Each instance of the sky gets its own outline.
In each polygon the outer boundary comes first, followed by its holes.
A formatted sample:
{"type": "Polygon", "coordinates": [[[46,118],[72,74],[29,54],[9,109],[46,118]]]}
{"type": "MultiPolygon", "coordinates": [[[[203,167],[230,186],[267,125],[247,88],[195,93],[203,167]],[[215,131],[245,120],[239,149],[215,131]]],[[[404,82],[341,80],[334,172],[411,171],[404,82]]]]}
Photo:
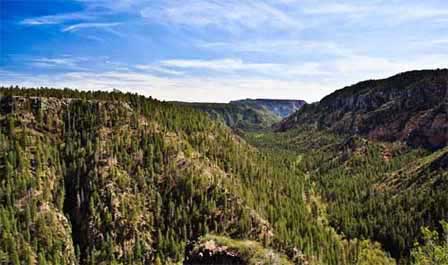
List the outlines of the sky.
{"type": "Polygon", "coordinates": [[[102,90],[116,89],[134,92],[161,99],[203,102],[226,102],[230,100],[246,98],[260,98],[303,99],[311,103],[338,89],[363,80],[383,78],[408,70],[446,68],[448,63],[448,0],[217,0],[0,0],[0,85],[15,85],[31,87],[47,86],[51,87],[102,90]]]}

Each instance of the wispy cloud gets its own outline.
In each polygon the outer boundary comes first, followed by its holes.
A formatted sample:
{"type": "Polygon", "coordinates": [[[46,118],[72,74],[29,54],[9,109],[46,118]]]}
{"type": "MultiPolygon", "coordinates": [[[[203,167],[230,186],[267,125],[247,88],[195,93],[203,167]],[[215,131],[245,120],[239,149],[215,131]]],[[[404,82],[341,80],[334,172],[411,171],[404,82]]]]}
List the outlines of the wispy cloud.
{"type": "MultiPolygon", "coordinates": [[[[33,49],[17,46],[17,54],[32,55],[34,59],[19,63],[10,69],[24,68],[25,75],[19,72],[0,75],[0,82],[63,87],[102,89],[113,88],[143,93],[164,99],[216,101],[223,101],[244,97],[266,96],[290,98],[303,98],[309,101],[316,100],[335,89],[364,79],[384,77],[403,71],[422,68],[446,67],[448,60],[445,35],[448,18],[448,5],[442,0],[419,1],[415,0],[375,0],[367,1],[345,0],[160,0],[74,0],[78,2],[63,10],[79,8],[79,12],[32,17],[13,23],[15,27],[27,27],[26,31],[17,30],[17,34],[34,33],[33,49]],[[122,63],[101,62],[96,58],[89,61],[79,61],[75,55],[84,56],[109,55],[110,60],[116,60],[122,63]],[[51,34],[41,35],[52,37],[51,41],[43,41],[39,33],[31,30],[40,26],[51,34]],[[62,45],[67,52],[73,52],[73,57],[55,56],[62,45]],[[66,43],[66,34],[77,34],[74,42],[66,43]],[[111,34],[126,38],[126,43],[111,38],[111,34]],[[36,57],[35,51],[39,51],[40,57],[36,57]]],[[[28,36],[22,35],[11,39],[23,39],[28,36]]]]}
{"type": "Polygon", "coordinates": [[[121,24],[122,23],[114,22],[112,23],[80,23],[68,26],[62,29],[64,30],[61,31],[66,32],[73,32],[78,31],[82,29],[87,29],[91,28],[100,29],[106,29],[115,27],[121,24]]]}
{"type": "Polygon", "coordinates": [[[347,14],[358,14],[368,12],[373,10],[374,6],[364,3],[360,3],[358,2],[353,4],[349,3],[336,3],[325,3],[321,4],[315,3],[311,6],[305,7],[303,11],[306,14],[312,15],[347,14]]]}
{"type": "Polygon", "coordinates": [[[163,74],[181,76],[179,75],[190,76],[197,76],[221,77],[227,75],[242,77],[244,76],[253,78],[262,75],[271,78],[281,78],[288,79],[288,77],[328,75],[330,73],[320,67],[322,66],[315,62],[280,64],[282,63],[262,63],[246,62],[241,59],[231,58],[226,58],[222,59],[210,60],[186,59],[179,59],[165,60],[149,65],[135,65],[136,69],[147,71],[156,74],[163,74]]]}
{"type": "MultiPolygon", "coordinates": [[[[448,60],[448,55],[433,54],[402,60],[393,60],[385,58],[364,56],[360,55],[334,60],[287,64],[261,64],[246,62],[240,59],[204,60],[165,60],[156,64],[121,67],[113,67],[114,70],[95,71],[87,69],[67,71],[50,74],[34,74],[4,73],[0,79],[0,83],[6,85],[44,86],[65,87],[105,90],[115,88],[127,91],[136,92],[166,100],[211,101],[221,102],[239,98],[255,97],[300,98],[311,102],[318,100],[335,89],[366,79],[387,77],[399,72],[416,69],[417,64],[419,69],[443,68],[448,60]],[[210,69],[214,72],[204,75],[195,73],[196,69],[210,69]],[[229,68],[234,70],[234,75],[230,78],[222,73],[228,72],[229,68]]],[[[62,58],[39,58],[38,62],[58,65],[77,66],[72,61],[62,58]]]]}
{"type": "Polygon", "coordinates": [[[184,72],[156,65],[144,65],[140,64],[135,66],[136,69],[145,71],[149,72],[162,74],[179,76],[184,74],[184,72]]]}
{"type": "Polygon", "coordinates": [[[316,62],[277,63],[258,63],[243,61],[242,59],[229,58],[213,60],[184,60],[180,59],[174,60],[165,60],[158,63],[164,67],[168,67],[176,69],[182,69],[188,73],[194,72],[200,69],[199,73],[194,73],[203,76],[220,76],[229,74],[233,76],[241,77],[245,76],[254,78],[264,76],[262,77],[276,79],[280,78],[284,80],[294,80],[298,77],[325,76],[330,74],[329,69],[325,69],[320,63],[316,62]]]}
{"type": "Polygon", "coordinates": [[[77,58],[69,57],[65,56],[67,57],[49,58],[44,57],[40,58],[35,58],[28,60],[30,65],[34,67],[43,68],[55,68],[62,69],[60,68],[66,69],[68,68],[72,70],[76,69],[78,70],[83,69],[79,64],[84,61],[86,60],[82,58],[77,58]]]}
{"type": "Polygon", "coordinates": [[[0,79],[0,83],[4,85],[35,86],[66,87],[82,89],[105,90],[110,90],[116,88],[125,91],[136,92],[147,96],[151,96],[165,100],[201,101],[216,102],[224,102],[236,99],[251,97],[258,97],[262,95],[266,97],[285,98],[298,98],[300,95],[296,93],[298,88],[307,88],[308,99],[312,98],[316,99],[330,91],[330,85],[321,83],[320,81],[298,81],[292,82],[266,78],[247,78],[230,79],[211,77],[182,77],[174,78],[160,77],[143,73],[118,71],[111,71],[109,72],[96,73],[86,72],[72,72],[63,74],[49,75],[45,74],[37,75],[3,75],[0,79]]]}
{"type": "Polygon", "coordinates": [[[146,5],[151,2],[150,1],[144,0],[116,0],[112,1],[108,0],[75,0],[86,5],[89,9],[93,10],[98,9],[106,9],[117,12],[131,12],[136,9],[138,10],[138,8],[146,5]]]}
{"type": "Polygon", "coordinates": [[[434,19],[439,19],[444,18],[445,20],[448,16],[448,6],[437,7],[429,6],[422,4],[410,6],[403,5],[405,6],[396,7],[398,12],[393,13],[387,10],[383,11],[388,14],[392,17],[394,15],[399,21],[404,22],[411,20],[434,19]]]}
{"type": "Polygon", "coordinates": [[[196,46],[201,48],[219,51],[219,50],[223,50],[235,52],[252,52],[256,53],[279,54],[322,54],[338,56],[348,55],[353,53],[353,51],[334,42],[324,41],[296,40],[298,39],[263,39],[261,40],[240,41],[230,42],[211,42],[197,41],[196,46]]]}
{"type": "Polygon", "coordinates": [[[184,60],[180,59],[174,60],[165,60],[160,62],[161,65],[178,68],[197,69],[218,70],[222,71],[247,70],[263,70],[270,69],[275,65],[268,63],[248,63],[244,62],[240,59],[225,58],[227,59],[209,60],[184,60]]]}
{"type": "Polygon", "coordinates": [[[74,13],[70,13],[53,15],[36,17],[24,19],[25,20],[20,21],[20,24],[33,26],[44,25],[63,24],[69,22],[78,21],[82,20],[85,21],[94,20],[95,18],[96,17],[91,14],[90,14],[83,12],[78,12],[74,13]]]}
{"type": "Polygon", "coordinates": [[[261,0],[257,1],[245,0],[212,1],[198,0],[188,0],[180,1],[174,0],[158,1],[136,0],[118,0],[114,1],[102,0],[76,0],[85,5],[85,10],[78,12],[37,17],[24,19],[20,23],[26,25],[40,25],[74,23],[85,23],[100,20],[106,16],[127,13],[153,23],[203,28],[211,27],[238,33],[249,30],[263,31],[282,30],[292,32],[299,32],[304,29],[312,27],[318,27],[336,17],[341,20],[351,20],[355,18],[366,23],[372,22],[369,18],[376,18],[391,22],[402,23],[408,21],[424,19],[435,19],[443,21],[448,15],[448,9],[446,5],[435,5],[433,1],[423,2],[399,0],[393,1],[376,0],[363,2],[346,0],[340,1],[323,0],[319,1],[309,0],[261,0]]]}
{"type": "Polygon", "coordinates": [[[207,1],[187,0],[182,2],[176,1],[168,1],[160,6],[151,6],[144,8],[141,12],[141,16],[148,20],[165,24],[173,24],[200,27],[215,27],[231,31],[235,31],[243,29],[258,29],[263,26],[275,29],[299,28],[303,26],[302,22],[295,17],[290,16],[287,12],[263,1],[238,1],[234,0],[224,1],[207,1]]]}
{"type": "Polygon", "coordinates": [[[425,19],[437,20],[448,16],[448,7],[445,5],[435,5],[430,1],[425,2],[417,1],[407,1],[403,0],[391,1],[373,1],[357,2],[349,1],[335,2],[323,1],[319,3],[313,2],[306,4],[303,9],[304,14],[318,17],[324,21],[331,18],[323,17],[329,15],[341,20],[353,20],[355,17],[357,22],[363,21],[365,23],[378,22],[379,18],[384,23],[394,23],[398,24],[425,19]]]}
{"type": "MultiPolygon", "coordinates": [[[[78,12],[66,13],[52,15],[33,17],[22,20],[18,23],[21,25],[32,26],[55,25],[60,25],[62,28],[61,32],[74,32],[78,31],[82,29],[87,29],[92,28],[109,30],[112,34],[121,35],[120,33],[112,30],[112,28],[123,23],[121,22],[105,22],[101,20],[105,20],[104,19],[114,15],[115,13],[103,8],[103,9],[96,10],[91,8],[86,9],[78,12]]],[[[98,40],[98,36],[96,39],[98,40]]]]}

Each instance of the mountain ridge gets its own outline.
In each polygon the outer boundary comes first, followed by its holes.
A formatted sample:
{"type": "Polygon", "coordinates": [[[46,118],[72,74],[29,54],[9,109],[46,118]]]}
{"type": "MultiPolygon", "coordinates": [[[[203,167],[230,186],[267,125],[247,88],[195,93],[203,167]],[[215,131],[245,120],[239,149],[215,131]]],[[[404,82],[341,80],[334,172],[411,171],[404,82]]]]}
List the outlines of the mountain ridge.
{"type": "Polygon", "coordinates": [[[304,125],[308,125],[318,128],[324,128],[338,133],[354,135],[362,135],[380,141],[402,141],[411,146],[437,149],[447,145],[448,141],[448,69],[438,70],[411,71],[399,74],[386,79],[365,81],[336,91],[316,103],[306,105],[294,114],[273,126],[279,131],[283,131],[304,125]]]}
{"type": "Polygon", "coordinates": [[[212,118],[221,122],[234,129],[246,131],[261,130],[270,128],[274,124],[280,121],[287,116],[293,113],[304,105],[306,101],[300,100],[254,99],[244,99],[240,100],[231,101],[228,103],[200,103],[174,102],[177,104],[186,105],[207,113],[212,118]]]}
{"type": "Polygon", "coordinates": [[[260,98],[252,99],[248,98],[245,99],[230,101],[229,104],[242,104],[253,105],[266,108],[271,111],[275,113],[282,118],[284,118],[288,116],[294,112],[302,107],[307,102],[303,100],[287,99],[278,99],[260,98]]]}

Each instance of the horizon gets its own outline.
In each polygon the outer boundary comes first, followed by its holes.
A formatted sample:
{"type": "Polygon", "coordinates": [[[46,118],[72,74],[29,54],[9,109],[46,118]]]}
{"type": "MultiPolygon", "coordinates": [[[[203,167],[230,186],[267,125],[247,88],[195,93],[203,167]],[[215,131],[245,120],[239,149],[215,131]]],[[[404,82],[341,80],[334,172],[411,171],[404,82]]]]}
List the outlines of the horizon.
{"type": "Polygon", "coordinates": [[[16,85],[23,87],[65,87],[81,90],[111,90],[115,88],[121,91],[136,93],[166,101],[224,103],[248,98],[304,100],[309,103],[315,102],[337,90],[364,80],[381,79],[411,70],[447,68],[448,39],[440,37],[448,34],[448,3],[439,0],[421,1],[374,1],[360,4],[355,1],[298,1],[294,0],[232,1],[228,2],[191,0],[181,2],[173,1],[118,0],[113,3],[102,0],[62,0],[24,1],[4,0],[1,5],[0,84],[5,86],[16,85]]]}
{"type": "Polygon", "coordinates": [[[303,99],[297,98],[262,98],[264,97],[256,98],[236,98],[225,102],[221,101],[201,101],[193,100],[195,101],[181,100],[166,100],[155,97],[151,95],[148,95],[130,90],[122,90],[114,88],[96,89],[83,89],[68,87],[52,87],[40,86],[36,87],[24,86],[20,86],[16,84],[7,84],[9,85],[0,84],[0,87],[8,88],[31,89],[40,89],[45,88],[62,90],[66,89],[70,90],[90,92],[111,92],[116,91],[120,93],[134,93],[141,96],[150,97],[157,100],[164,102],[173,102],[195,104],[195,103],[202,104],[230,104],[234,102],[249,100],[261,100],[284,101],[302,101],[306,104],[312,104],[317,103],[326,97],[338,91],[358,84],[363,82],[370,81],[377,81],[386,80],[394,77],[399,75],[406,74],[413,72],[426,71],[448,71],[448,68],[438,68],[434,69],[429,69],[411,70],[394,74],[390,76],[384,78],[372,79],[361,80],[345,86],[335,89],[328,94],[324,95],[321,99],[314,101],[308,101],[303,99]]]}

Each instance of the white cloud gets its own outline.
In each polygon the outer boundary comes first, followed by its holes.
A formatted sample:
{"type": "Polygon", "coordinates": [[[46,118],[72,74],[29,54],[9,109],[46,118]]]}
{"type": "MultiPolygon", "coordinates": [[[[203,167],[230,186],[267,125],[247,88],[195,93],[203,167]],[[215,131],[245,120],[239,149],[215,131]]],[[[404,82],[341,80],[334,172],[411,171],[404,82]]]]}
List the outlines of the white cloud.
{"type": "Polygon", "coordinates": [[[402,21],[415,20],[427,19],[440,18],[447,18],[448,14],[448,6],[442,7],[435,7],[419,4],[420,5],[408,6],[405,5],[398,8],[398,12],[394,12],[394,13],[386,11],[390,15],[396,16],[398,20],[402,21]]]}
{"type": "Polygon", "coordinates": [[[200,27],[205,27],[209,26],[223,29],[231,31],[238,31],[246,29],[258,30],[267,27],[278,30],[295,28],[297,29],[303,26],[300,20],[291,16],[286,12],[274,6],[263,1],[238,1],[234,0],[222,1],[209,1],[188,0],[184,1],[167,1],[160,6],[148,6],[141,11],[141,16],[149,21],[153,21],[165,24],[173,24],[200,27]]]}
{"type": "Polygon", "coordinates": [[[275,64],[263,63],[248,63],[244,62],[240,59],[225,58],[227,59],[209,60],[184,60],[180,59],[174,60],[165,60],[160,62],[160,64],[165,66],[177,68],[201,69],[214,70],[224,71],[229,70],[229,71],[238,70],[265,70],[270,69],[275,66],[275,64]]]}
{"type": "Polygon", "coordinates": [[[366,79],[386,77],[405,70],[445,67],[448,57],[443,52],[448,41],[444,38],[441,29],[434,32],[433,28],[443,26],[447,21],[448,9],[446,4],[437,6],[434,1],[374,0],[366,2],[323,0],[229,0],[222,1],[190,0],[179,1],[175,0],[153,1],[145,0],[79,0],[86,8],[81,12],[23,19],[19,24],[34,26],[59,24],[63,32],[82,32],[83,37],[106,43],[108,35],[101,35],[86,29],[99,29],[121,36],[127,36],[130,45],[123,45],[123,54],[130,47],[156,47],[162,45],[160,55],[156,49],[150,52],[142,48],[144,64],[137,58],[129,58],[138,65],[118,64],[103,65],[83,63],[84,70],[78,60],[70,57],[48,58],[38,58],[31,61],[37,73],[44,68],[62,69],[71,72],[52,74],[21,75],[11,73],[5,77],[0,77],[0,81],[22,84],[95,89],[119,88],[123,90],[134,91],[170,100],[219,101],[248,97],[302,98],[311,101],[316,100],[335,89],[366,79]],[[169,59],[176,54],[189,55],[182,58],[169,59]],[[161,28],[147,23],[159,23],[169,27],[161,28]],[[197,53],[198,47],[201,52],[196,58],[210,58],[206,59],[191,59],[197,53]],[[422,23],[421,28],[414,26],[417,21],[422,23]],[[154,29],[161,29],[153,31],[158,35],[146,34],[154,29]],[[409,40],[416,41],[410,45],[409,40]],[[98,69],[114,69],[109,71],[98,69]]]}
{"type": "Polygon", "coordinates": [[[89,21],[90,20],[94,20],[95,18],[96,17],[92,15],[87,13],[81,12],[77,12],[75,13],[70,13],[53,15],[36,17],[32,18],[28,18],[21,21],[20,24],[34,26],[43,25],[62,24],[67,22],[71,22],[79,20],[89,21]]]}
{"type": "Polygon", "coordinates": [[[261,40],[242,41],[230,42],[211,42],[197,41],[196,46],[201,48],[219,51],[222,50],[236,52],[250,52],[270,54],[288,54],[292,55],[305,54],[322,54],[338,56],[346,56],[354,53],[349,48],[340,46],[334,42],[324,41],[316,41],[292,39],[291,40],[285,39],[263,39],[261,40]]]}
{"type": "Polygon", "coordinates": [[[166,100],[200,101],[209,102],[226,102],[231,100],[252,97],[296,98],[300,98],[305,92],[307,100],[316,100],[330,91],[330,85],[321,84],[320,82],[306,82],[302,81],[288,82],[282,80],[270,79],[260,79],[242,78],[238,79],[212,78],[189,77],[183,78],[165,78],[141,73],[131,72],[112,71],[108,72],[97,73],[85,72],[72,72],[63,74],[41,75],[3,75],[0,81],[3,85],[15,85],[31,87],[49,86],[50,87],[66,87],[82,89],[101,90],[110,90],[114,88],[124,91],[136,92],[144,95],[166,100]]]}
{"type": "Polygon", "coordinates": [[[335,73],[341,74],[341,76],[352,82],[356,82],[373,78],[380,78],[411,70],[425,69],[448,68],[448,56],[444,54],[427,54],[423,56],[411,57],[404,59],[393,59],[379,58],[359,55],[339,60],[329,64],[330,68],[334,69],[335,73]]]}
{"type": "Polygon", "coordinates": [[[445,4],[437,4],[444,2],[432,1],[396,0],[392,1],[377,0],[365,1],[353,1],[343,0],[344,1],[323,0],[319,1],[307,0],[295,1],[293,5],[288,6],[292,8],[301,6],[302,12],[308,19],[307,21],[313,21],[312,27],[318,29],[324,27],[328,27],[333,29],[338,28],[356,27],[359,32],[364,28],[368,30],[372,30],[372,28],[380,28],[387,31],[386,27],[401,27],[413,23],[421,21],[424,23],[433,25],[439,23],[444,23],[448,15],[448,6],[445,4]]]}
{"type": "Polygon", "coordinates": [[[75,58],[68,56],[63,57],[49,58],[44,57],[40,58],[34,58],[27,60],[32,67],[45,68],[68,68],[73,70],[76,69],[78,70],[83,69],[79,64],[86,60],[83,58],[75,58]]]}
{"type": "MultiPolygon", "coordinates": [[[[166,61],[151,65],[140,65],[117,68],[109,71],[95,72],[84,70],[76,70],[63,73],[43,74],[32,74],[2,73],[0,83],[4,85],[36,86],[67,87],[84,89],[105,90],[115,88],[125,91],[135,92],[165,100],[203,101],[224,102],[240,98],[257,97],[289,98],[304,99],[310,102],[318,100],[336,89],[367,79],[378,78],[384,78],[408,70],[442,68],[447,67],[448,55],[433,54],[404,60],[395,60],[363,56],[353,56],[331,61],[299,63],[291,64],[256,64],[248,63],[238,59],[227,59],[210,61],[188,60],[176,60],[166,61]],[[190,71],[199,68],[210,68],[214,70],[214,74],[198,75],[190,71]],[[235,74],[229,78],[225,74],[227,67],[235,69],[235,74]],[[172,67],[182,69],[182,75],[178,74],[172,67]],[[225,66],[215,66],[216,62],[225,66]]],[[[58,64],[65,64],[65,60],[51,59],[44,59],[40,61],[58,64]]]]}
{"type": "Polygon", "coordinates": [[[256,63],[244,61],[242,59],[226,58],[225,59],[211,60],[183,60],[179,59],[175,60],[165,60],[158,63],[162,66],[177,69],[182,69],[186,72],[190,72],[197,70],[201,70],[199,75],[216,76],[221,76],[225,75],[230,78],[241,78],[248,77],[255,78],[259,77],[267,78],[289,80],[296,80],[297,77],[311,77],[326,76],[331,74],[330,70],[324,68],[322,63],[316,62],[307,62],[285,63],[256,63]],[[230,77],[226,74],[231,74],[230,77]]]}
{"type": "Polygon", "coordinates": [[[316,62],[292,63],[256,63],[243,61],[242,59],[226,58],[225,59],[211,60],[183,60],[179,59],[175,60],[165,60],[158,63],[165,68],[182,69],[185,74],[193,74],[198,76],[225,77],[229,79],[258,78],[263,78],[294,81],[299,77],[306,77],[309,79],[312,77],[326,76],[331,74],[328,70],[323,68],[322,65],[316,62]],[[198,73],[194,71],[200,71],[198,73]]]}
{"type": "Polygon", "coordinates": [[[303,13],[311,15],[320,15],[343,14],[358,14],[368,12],[373,10],[373,6],[358,2],[358,3],[354,4],[344,3],[326,3],[320,4],[314,3],[314,4],[304,8],[303,13]]]}
{"type": "Polygon", "coordinates": [[[151,2],[147,0],[112,0],[114,1],[106,0],[76,0],[86,5],[88,9],[94,10],[95,9],[108,9],[117,12],[123,12],[127,11],[129,12],[136,8],[146,5],[147,4],[151,2]]]}
{"type": "Polygon", "coordinates": [[[117,23],[113,22],[115,23],[80,23],[72,25],[66,27],[61,31],[66,32],[73,32],[78,31],[82,29],[94,28],[98,29],[98,28],[102,29],[106,29],[110,28],[115,27],[121,24],[122,23],[117,23]]]}
{"type": "Polygon", "coordinates": [[[163,67],[156,65],[144,65],[138,64],[140,65],[136,65],[135,68],[141,70],[145,71],[158,73],[170,75],[183,75],[184,73],[184,72],[163,67]]]}

